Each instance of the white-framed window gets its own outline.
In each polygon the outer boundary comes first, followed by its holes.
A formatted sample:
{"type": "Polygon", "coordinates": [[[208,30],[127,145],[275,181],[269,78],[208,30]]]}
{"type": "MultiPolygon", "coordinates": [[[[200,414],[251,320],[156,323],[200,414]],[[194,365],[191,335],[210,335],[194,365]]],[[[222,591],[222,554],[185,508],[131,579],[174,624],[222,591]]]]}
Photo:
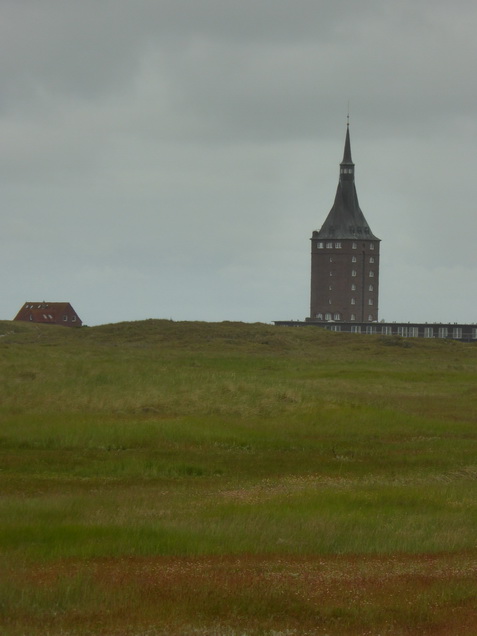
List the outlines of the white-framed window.
{"type": "Polygon", "coordinates": [[[323,318],[323,317],[322,313],[317,313],[316,315],[316,319],[318,320],[322,320],[323,318]]]}
{"type": "Polygon", "coordinates": [[[356,284],[353,283],[351,286],[351,290],[354,291],[356,290],[356,284]]]}
{"type": "Polygon", "coordinates": [[[462,328],[460,327],[455,327],[453,328],[452,337],[456,339],[461,339],[462,337],[462,328]]]}
{"type": "Polygon", "coordinates": [[[356,319],[355,313],[354,315],[352,312],[350,319],[351,321],[355,321],[356,319]]]}
{"type": "Polygon", "coordinates": [[[392,327],[390,326],[384,326],[382,327],[381,328],[381,334],[386,335],[392,335],[392,327]]]}
{"type": "Polygon", "coordinates": [[[375,319],[374,318],[372,314],[369,314],[368,317],[368,321],[371,322],[375,319]]]}
{"type": "Polygon", "coordinates": [[[447,338],[448,336],[448,328],[446,327],[439,327],[438,330],[438,337],[441,338],[447,338]]]}
{"type": "Polygon", "coordinates": [[[333,262],[333,258],[331,256],[329,259],[329,262],[333,262]]]}
{"type": "Polygon", "coordinates": [[[353,263],[357,262],[357,260],[356,256],[354,256],[352,257],[352,261],[353,263]]]}
{"type": "Polygon", "coordinates": [[[418,327],[414,327],[416,326],[412,327],[409,327],[408,332],[409,337],[418,337],[418,327]]]}
{"type": "Polygon", "coordinates": [[[361,333],[361,326],[359,325],[352,325],[351,328],[351,332],[354,333],[361,333]]]}
{"type": "Polygon", "coordinates": [[[370,243],[369,248],[371,249],[369,250],[373,250],[375,249],[374,247],[374,243],[370,243]]]}
{"type": "Polygon", "coordinates": [[[433,327],[425,327],[424,330],[424,338],[433,338],[434,336],[434,331],[433,327]]]}
{"type": "Polygon", "coordinates": [[[473,327],[472,330],[472,339],[477,339],[477,328],[475,327],[473,327]]]}
{"type": "Polygon", "coordinates": [[[76,316],[73,316],[72,318],[72,322],[75,322],[76,320],[76,316]]]}
{"type": "Polygon", "coordinates": [[[327,242],[326,244],[326,248],[331,248],[333,247],[333,243],[331,242],[327,242]]]}
{"type": "Polygon", "coordinates": [[[329,289],[331,292],[332,288],[332,285],[329,285],[329,289]]]}
{"type": "Polygon", "coordinates": [[[368,305],[371,305],[369,306],[373,305],[373,299],[369,298],[371,299],[368,299],[368,305]]]}
{"type": "Polygon", "coordinates": [[[369,273],[369,277],[374,277],[374,271],[371,270],[369,273]]]}
{"type": "Polygon", "coordinates": [[[333,275],[332,271],[329,272],[330,277],[334,276],[333,275]]]}
{"type": "Polygon", "coordinates": [[[341,320],[341,316],[339,312],[338,312],[334,314],[334,320],[341,320]]]}
{"type": "Polygon", "coordinates": [[[63,315],[63,321],[67,321],[68,319],[67,315],[63,315]]]}
{"type": "Polygon", "coordinates": [[[374,263],[374,257],[370,257],[369,260],[370,263],[374,263]]]}
{"type": "Polygon", "coordinates": [[[352,244],[352,249],[357,249],[357,244],[358,243],[354,242],[352,244]]]}
{"type": "Polygon", "coordinates": [[[342,248],[341,247],[341,242],[336,242],[335,244],[335,248],[338,249],[342,248]]]}
{"type": "Polygon", "coordinates": [[[331,313],[325,313],[325,320],[331,320],[331,313]]]}
{"type": "Polygon", "coordinates": [[[357,275],[357,274],[356,270],[352,270],[352,277],[356,277],[357,275]]]}
{"type": "Polygon", "coordinates": [[[374,286],[371,284],[370,284],[368,289],[370,290],[368,291],[374,291],[374,286]]]}
{"type": "Polygon", "coordinates": [[[332,304],[332,300],[330,298],[329,300],[329,304],[331,305],[332,304]]]}
{"type": "Polygon", "coordinates": [[[351,298],[351,305],[355,305],[356,303],[355,298],[351,298]]]}
{"type": "Polygon", "coordinates": [[[323,249],[324,245],[324,243],[322,242],[317,242],[317,249],[323,249]]]}
{"type": "MultiPolygon", "coordinates": [[[[373,334],[377,333],[377,327],[373,325],[367,325],[366,328],[366,333],[369,334],[373,334]]],[[[369,315],[368,317],[368,321],[370,319],[369,315]]]]}
{"type": "Polygon", "coordinates": [[[408,336],[408,328],[405,326],[398,326],[397,331],[399,336],[406,337],[408,336]]]}

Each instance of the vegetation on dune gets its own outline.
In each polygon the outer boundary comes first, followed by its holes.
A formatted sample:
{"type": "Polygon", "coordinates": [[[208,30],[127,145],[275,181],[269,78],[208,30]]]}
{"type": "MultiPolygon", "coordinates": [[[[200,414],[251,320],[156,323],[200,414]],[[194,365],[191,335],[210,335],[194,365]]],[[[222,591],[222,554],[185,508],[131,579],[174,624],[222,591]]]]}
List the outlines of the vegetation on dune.
{"type": "Polygon", "coordinates": [[[477,510],[476,414],[477,349],[475,344],[334,333],[315,328],[297,328],[237,323],[178,323],[165,319],[77,329],[0,321],[0,564],[7,584],[0,585],[0,623],[4,634],[50,634],[270,633],[473,634],[477,629],[474,610],[477,510]],[[350,585],[369,593],[353,601],[350,585]]]}

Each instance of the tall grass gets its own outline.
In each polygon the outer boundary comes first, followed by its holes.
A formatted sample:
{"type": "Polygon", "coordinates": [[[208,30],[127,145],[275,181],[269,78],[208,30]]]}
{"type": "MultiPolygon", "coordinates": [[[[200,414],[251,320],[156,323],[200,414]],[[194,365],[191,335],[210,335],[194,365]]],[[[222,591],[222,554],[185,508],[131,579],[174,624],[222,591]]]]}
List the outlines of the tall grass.
{"type": "MultiPolygon", "coordinates": [[[[118,605],[91,575],[93,565],[104,559],[204,558],[251,555],[276,559],[399,555],[475,554],[477,517],[476,415],[477,349],[472,345],[444,341],[432,342],[329,333],[316,329],[277,328],[264,325],[184,323],[145,321],[77,330],[0,322],[0,549],[4,567],[11,563],[26,572],[73,560],[88,564],[78,578],[51,580],[43,591],[35,582],[0,589],[0,606],[7,616],[19,616],[18,630],[10,621],[10,633],[26,633],[21,618],[28,614],[33,622],[44,612],[53,620],[53,597],[61,615],[70,616],[77,605],[85,610],[81,630],[94,624],[98,609],[92,589],[118,613],[118,605]]],[[[328,615],[327,630],[359,624],[349,607],[336,605],[336,616],[328,615]]],[[[289,610],[290,626],[300,612],[316,618],[316,610],[301,602],[289,610]]],[[[142,595],[131,590],[125,603],[136,604],[142,595]]],[[[378,625],[383,615],[376,608],[373,619],[378,625]]],[[[463,595],[467,600],[469,588],[465,582],[463,595]]]]}

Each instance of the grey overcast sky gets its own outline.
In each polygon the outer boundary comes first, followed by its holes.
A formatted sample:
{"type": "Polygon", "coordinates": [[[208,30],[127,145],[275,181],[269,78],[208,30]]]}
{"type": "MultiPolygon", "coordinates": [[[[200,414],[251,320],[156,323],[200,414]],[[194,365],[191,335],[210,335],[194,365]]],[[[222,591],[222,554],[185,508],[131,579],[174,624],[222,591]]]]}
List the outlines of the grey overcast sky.
{"type": "Polygon", "coordinates": [[[11,319],[26,300],[70,301],[86,325],[141,319],[273,321],[305,318],[309,312],[310,235],[321,226],[333,203],[345,136],[347,108],[350,101],[352,150],[360,205],[374,233],[381,238],[380,318],[387,320],[477,322],[476,282],[477,182],[477,3],[473,0],[161,0],[0,0],[0,145],[1,275],[0,318],[11,319]]]}

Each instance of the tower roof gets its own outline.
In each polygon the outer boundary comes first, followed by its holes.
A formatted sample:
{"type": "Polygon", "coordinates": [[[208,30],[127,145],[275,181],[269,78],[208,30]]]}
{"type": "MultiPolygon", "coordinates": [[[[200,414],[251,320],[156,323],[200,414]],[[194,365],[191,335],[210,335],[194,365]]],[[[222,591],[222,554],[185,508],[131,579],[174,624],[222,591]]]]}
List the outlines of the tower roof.
{"type": "Polygon", "coordinates": [[[315,234],[313,238],[330,239],[354,239],[365,238],[375,240],[379,240],[372,232],[359,205],[354,178],[354,164],[352,160],[349,127],[348,123],[346,134],[343,159],[340,165],[340,177],[333,206],[319,231],[315,234]]]}

